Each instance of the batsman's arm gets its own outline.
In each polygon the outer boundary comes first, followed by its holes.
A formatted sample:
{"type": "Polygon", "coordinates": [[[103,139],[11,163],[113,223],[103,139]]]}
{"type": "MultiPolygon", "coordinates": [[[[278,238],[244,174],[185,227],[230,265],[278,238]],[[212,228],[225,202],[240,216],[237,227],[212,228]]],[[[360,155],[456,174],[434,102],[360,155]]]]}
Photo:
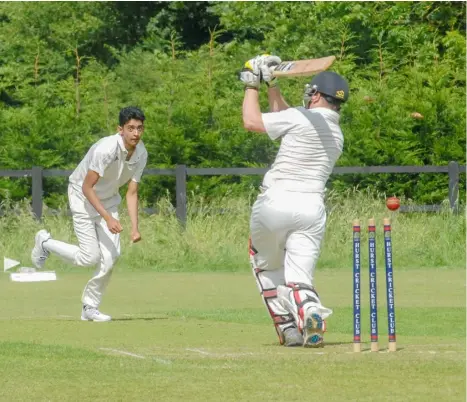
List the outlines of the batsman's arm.
{"type": "Polygon", "coordinates": [[[242,110],[244,128],[249,131],[253,131],[262,133],[266,133],[266,129],[263,122],[259,102],[259,94],[257,89],[251,88],[246,88],[245,93],[242,110]]]}
{"type": "Polygon", "coordinates": [[[270,109],[270,112],[277,112],[288,109],[289,105],[287,104],[283,98],[279,88],[276,86],[272,87],[268,87],[268,97],[270,109]]]}

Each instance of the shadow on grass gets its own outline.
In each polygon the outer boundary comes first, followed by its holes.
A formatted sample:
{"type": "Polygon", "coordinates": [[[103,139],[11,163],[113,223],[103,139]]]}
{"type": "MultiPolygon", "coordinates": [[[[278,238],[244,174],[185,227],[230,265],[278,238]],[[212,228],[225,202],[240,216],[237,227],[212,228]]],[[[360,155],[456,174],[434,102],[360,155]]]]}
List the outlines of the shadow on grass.
{"type": "Polygon", "coordinates": [[[123,317],[119,318],[113,318],[112,321],[148,321],[163,320],[167,320],[170,318],[168,317],[123,317]]]}
{"type": "MultiPolygon", "coordinates": [[[[324,347],[328,346],[332,346],[349,345],[353,344],[352,340],[347,342],[326,342],[324,343],[324,347]]],[[[282,348],[284,347],[284,345],[280,345],[278,341],[277,343],[266,343],[261,346],[266,346],[271,347],[269,346],[274,346],[282,348]]],[[[309,348],[310,350],[315,349],[317,350],[322,348],[309,348]]],[[[289,347],[292,348],[299,348],[302,346],[297,346],[295,347],[289,347]]]]}
{"type": "Polygon", "coordinates": [[[352,341],[338,342],[331,342],[325,341],[324,344],[326,346],[333,346],[346,345],[350,345],[354,343],[352,341]]]}

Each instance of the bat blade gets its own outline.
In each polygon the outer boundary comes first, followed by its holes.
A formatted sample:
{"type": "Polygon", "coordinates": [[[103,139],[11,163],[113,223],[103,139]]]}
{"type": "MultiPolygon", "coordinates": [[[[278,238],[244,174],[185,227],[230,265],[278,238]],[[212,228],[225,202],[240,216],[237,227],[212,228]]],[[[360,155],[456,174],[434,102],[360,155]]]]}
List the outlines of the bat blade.
{"type": "Polygon", "coordinates": [[[306,76],[310,76],[327,69],[332,65],[335,60],[335,56],[330,56],[321,58],[313,59],[301,60],[293,61],[284,61],[275,67],[273,74],[276,77],[289,77],[306,76]]]}

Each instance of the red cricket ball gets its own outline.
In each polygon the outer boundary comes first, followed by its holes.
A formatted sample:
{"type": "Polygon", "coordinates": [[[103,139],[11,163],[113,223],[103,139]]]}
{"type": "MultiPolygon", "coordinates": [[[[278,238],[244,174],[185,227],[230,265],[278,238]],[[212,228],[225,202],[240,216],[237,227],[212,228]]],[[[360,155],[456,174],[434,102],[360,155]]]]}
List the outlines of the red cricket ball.
{"type": "Polygon", "coordinates": [[[396,197],[389,197],[386,201],[386,205],[389,210],[394,211],[400,208],[400,200],[396,197]]]}

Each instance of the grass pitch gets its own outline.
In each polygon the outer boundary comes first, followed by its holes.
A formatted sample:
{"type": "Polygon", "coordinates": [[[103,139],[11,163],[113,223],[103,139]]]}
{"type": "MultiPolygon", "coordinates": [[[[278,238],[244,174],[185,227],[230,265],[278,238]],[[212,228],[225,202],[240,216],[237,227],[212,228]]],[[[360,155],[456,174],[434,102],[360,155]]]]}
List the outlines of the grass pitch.
{"type": "Polygon", "coordinates": [[[362,290],[364,353],[352,354],[352,271],[334,270],[317,270],[317,285],[324,305],[335,310],[328,323],[324,349],[285,348],[278,345],[275,333],[257,291],[253,276],[245,273],[176,273],[126,272],[117,267],[101,310],[113,316],[114,321],[107,323],[92,323],[79,321],[81,291],[91,274],[90,270],[58,272],[58,281],[46,283],[11,283],[6,275],[0,277],[0,370],[2,374],[0,401],[310,401],[462,401],[466,401],[465,358],[465,271],[461,269],[429,270],[406,270],[395,273],[395,286],[398,353],[387,353],[387,328],[383,271],[378,278],[380,353],[369,353],[368,293],[363,283],[362,290]]]}

